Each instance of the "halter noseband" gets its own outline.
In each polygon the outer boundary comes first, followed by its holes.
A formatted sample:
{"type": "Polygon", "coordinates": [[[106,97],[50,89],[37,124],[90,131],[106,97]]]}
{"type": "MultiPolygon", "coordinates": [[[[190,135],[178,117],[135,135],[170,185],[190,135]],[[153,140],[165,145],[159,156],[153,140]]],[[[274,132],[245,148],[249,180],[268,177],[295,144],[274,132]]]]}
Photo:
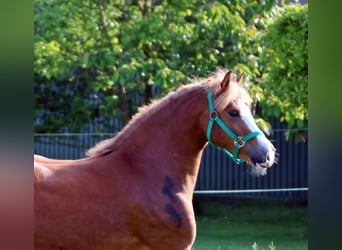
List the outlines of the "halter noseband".
{"type": "Polygon", "coordinates": [[[220,149],[236,162],[239,163],[245,162],[246,161],[238,157],[238,153],[240,149],[244,146],[247,141],[257,136],[257,135],[261,135],[264,134],[260,131],[255,131],[245,136],[238,136],[230,129],[226,126],[224,122],[220,119],[218,114],[215,109],[213,102],[212,91],[210,87],[208,90],[208,101],[210,114],[210,118],[207,129],[207,133],[206,134],[208,142],[217,148],[220,149]],[[227,135],[233,139],[234,143],[234,150],[233,154],[226,149],[222,147],[216,145],[212,142],[211,137],[212,129],[215,121],[224,131],[227,135]]]}

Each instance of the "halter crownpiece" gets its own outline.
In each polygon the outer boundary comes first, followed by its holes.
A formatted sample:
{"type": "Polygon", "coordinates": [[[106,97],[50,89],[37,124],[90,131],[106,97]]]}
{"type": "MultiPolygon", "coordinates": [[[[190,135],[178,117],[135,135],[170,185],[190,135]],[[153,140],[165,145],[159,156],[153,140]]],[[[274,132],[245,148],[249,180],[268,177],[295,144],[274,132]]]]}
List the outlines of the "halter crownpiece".
{"type": "Polygon", "coordinates": [[[208,91],[208,100],[210,115],[209,124],[208,122],[207,132],[206,134],[208,142],[212,145],[221,150],[229,156],[234,161],[238,163],[242,163],[246,161],[238,157],[238,155],[240,148],[244,146],[246,142],[255,137],[264,134],[260,131],[255,131],[245,136],[238,136],[230,129],[229,129],[219,116],[214,106],[212,92],[211,88],[209,88],[208,91]],[[222,147],[216,145],[212,142],[211,137],[212,129],[215,122],[220,126],[227,135],[233,139],[234,143],[234,150],[233,154],[226,149],[222,147]]]}

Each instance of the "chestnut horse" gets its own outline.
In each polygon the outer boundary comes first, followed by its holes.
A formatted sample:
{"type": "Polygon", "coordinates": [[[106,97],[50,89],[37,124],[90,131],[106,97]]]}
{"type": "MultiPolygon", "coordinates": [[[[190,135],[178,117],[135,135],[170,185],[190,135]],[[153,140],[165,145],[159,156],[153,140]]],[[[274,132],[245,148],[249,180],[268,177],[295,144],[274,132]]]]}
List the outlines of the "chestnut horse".
{"type": "Polygon", "coordinates": [[[192,204],[193,193],[203,151],[209,142],[226,152],[236,162],[246,161],[253,169],[267,169],[274,163],[275,149],[271,143],[259,129],[252,116],[248,104],[252,101],[240,83],[242,79],[232,75],[230,71],[218,70],[206,79],[185,86],[148,106],[143,107],[116,137],[103,141],[87,152],[88,157],[77,160],[55,160],[35,155],[34,160],[35,219],[34,242],[35,249],[113,249],[117,250],[126,249],[190,249],[195,239],[196,231],[195,219],[192,204]]]}

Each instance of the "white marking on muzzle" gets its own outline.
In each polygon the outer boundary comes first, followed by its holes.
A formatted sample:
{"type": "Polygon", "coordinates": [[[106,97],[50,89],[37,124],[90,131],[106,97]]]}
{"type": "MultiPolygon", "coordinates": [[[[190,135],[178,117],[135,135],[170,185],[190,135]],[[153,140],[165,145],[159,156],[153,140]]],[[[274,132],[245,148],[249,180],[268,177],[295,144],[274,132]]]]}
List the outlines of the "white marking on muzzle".
{"type": "MultiPolygon", "coordinates": [[[[258,145],[265,145],[267,148],[267,153],[265,162],[260,164],[261,167],[267,168],[272,166],[275,160],[275,149],[271,142],[268,140],[264,134],[255,137],[258,143],[258,145]]],[[[241,118],[246,125],[250,131],[255,131],[260,130],[255,121],[254,117],[253,117],[249,108],[242,100],[239,100],[238,103],[240,106],[240,114],[241,118]]]]}

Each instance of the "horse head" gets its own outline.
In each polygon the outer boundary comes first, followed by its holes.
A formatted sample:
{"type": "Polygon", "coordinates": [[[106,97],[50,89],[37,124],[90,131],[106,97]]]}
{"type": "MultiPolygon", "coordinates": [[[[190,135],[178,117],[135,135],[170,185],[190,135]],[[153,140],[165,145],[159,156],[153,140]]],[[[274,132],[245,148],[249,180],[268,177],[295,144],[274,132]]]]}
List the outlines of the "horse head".
{"type": "Polygon", "coordinates": [[[237,78],[232,76],[231,71],[227,71],[222,81],[208,86],[208,91],[209,121],[206,113],[206,135],[209,142],[226,153],[236,162],[246,162],[253,167],[256,173],[262,174],[266,174],[266,169],[272,166],[275,161],[275,148],[259,128],[256,123],[250,109],[251,99],[247,91],[241,86],[242,79],[242,75],[237,78]]]}

